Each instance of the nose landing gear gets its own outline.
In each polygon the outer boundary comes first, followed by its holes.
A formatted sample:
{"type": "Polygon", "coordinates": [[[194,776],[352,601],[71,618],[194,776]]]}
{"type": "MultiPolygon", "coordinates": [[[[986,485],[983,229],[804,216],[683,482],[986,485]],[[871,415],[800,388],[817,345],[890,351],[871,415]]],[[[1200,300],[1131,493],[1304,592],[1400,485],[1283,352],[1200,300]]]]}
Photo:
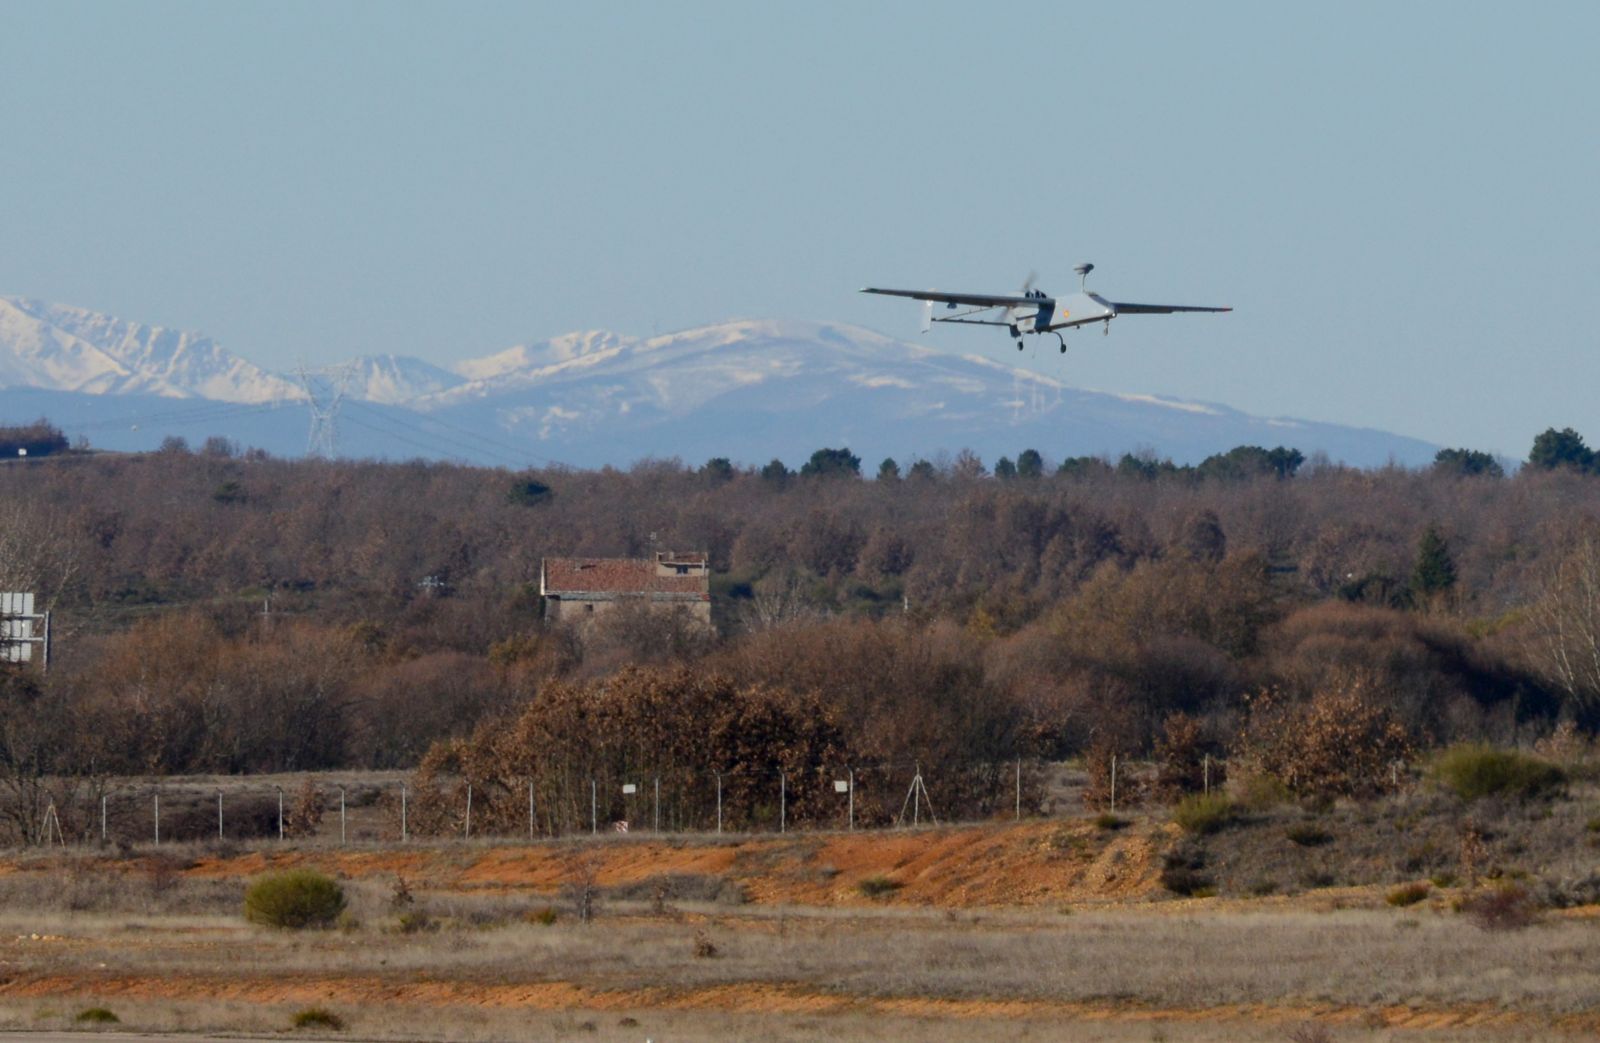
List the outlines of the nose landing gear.
{"type": "Polygon", "coordinates": [[[1063,335],[1056,331],[1051,331],[1058,339],[1060,346],[1060,353],[1064,354],[1067,350],[1067,345],[1063,335]]]}

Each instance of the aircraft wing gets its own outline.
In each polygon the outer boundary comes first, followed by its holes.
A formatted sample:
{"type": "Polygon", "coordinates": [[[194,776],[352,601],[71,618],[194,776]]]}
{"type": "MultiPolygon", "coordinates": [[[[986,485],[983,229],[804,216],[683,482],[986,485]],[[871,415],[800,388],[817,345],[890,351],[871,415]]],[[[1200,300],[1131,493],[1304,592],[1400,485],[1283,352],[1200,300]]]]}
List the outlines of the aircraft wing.
{"type": "Polygon", "coordinates": [[[1168,314],[1182,312],[1232,312],[1232,307],[1167,305],[1107,302],[1118,314],[1168,314]]]}
{"type": "Polygon", "coordinates": [[[859,292],[903,297],[926,301],[988,308],[993,307],[1036,306],[1040,304],[1040,298],[1012,295],[994,295],[930,291],[872,288],[864,288],[859,292]]]}

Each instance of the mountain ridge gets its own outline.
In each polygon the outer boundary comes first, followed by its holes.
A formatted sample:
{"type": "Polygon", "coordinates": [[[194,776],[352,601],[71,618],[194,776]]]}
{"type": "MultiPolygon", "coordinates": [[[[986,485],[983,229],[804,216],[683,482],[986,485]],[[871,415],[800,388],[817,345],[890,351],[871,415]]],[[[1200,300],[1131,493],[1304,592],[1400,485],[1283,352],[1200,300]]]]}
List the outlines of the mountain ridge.
{"type": "MultiPolygon", "coordinates": [[[[407,356],[367,355],[344,365],[344,421],[363,430],[346,444],[371,455],[512,463],[514,459],[598,466],[654,457],[734,456],[745,462],[803,458],[820,445],[842,445],[906,459],[970,449],[992,459],[1030,446],[1059,457],[1147,450],[1187,463],[1241,444],[1283,444],[1359,466],[1427,463],[1436,447],[1420,440],[1380,431],[1278,417],[1254,417],[1224,405],[1147,394],[1092,391],[979,354],[950,354],[848,324],[809,320],[737,319],[645,338],[592,329],[515,346],[445,367],[407,356]]],[[[130,422],[119,431],[107,403],[76,402],[73,397],[194,399],[192,413],[152,410],[162,428],[192,439],[247,430],[262,448],[285,455],[303,451],[305,391],[296,382],[229,353],[209,337],[132,323],[88,311],[19,298],[0,298],[0,408],[12,409],[22,388],[52,391],[59,424],[78,416],[108,448],[151,448],[152,425],[130,422]],[[204,409],[207,402],[237,405],[241,413],[204,409]]]]}

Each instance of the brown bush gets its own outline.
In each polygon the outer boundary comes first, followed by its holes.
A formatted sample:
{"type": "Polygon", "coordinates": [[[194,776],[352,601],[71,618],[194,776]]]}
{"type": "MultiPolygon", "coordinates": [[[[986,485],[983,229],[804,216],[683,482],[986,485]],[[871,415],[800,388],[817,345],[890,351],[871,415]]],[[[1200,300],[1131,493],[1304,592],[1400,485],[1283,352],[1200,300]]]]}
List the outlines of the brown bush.
{"type": "Polygon", "coordinates": [[[815,698],[681,669],[629,669],[601,682],[548,684],[514,719],[481,726],[470,738],[435,744],[415,776],[412,827],[420,836],[464,829],[466,786],[471,785],[473,834],[527,834],[530,784],[540,832],[562,833],[589,826],[592,813],[605,823],[630,817],[622,783],[639,785],[637,800],[653,801],[654,780],[660,780],[662,822],[673,828],[703,828],[715,823],[715,772],[722,776],[723,825],[737,828],[776,813],[780,771],[787,777],[787,813],[790,823],[834,820],[840,807],[831,782],[852,761],[833,715],[815,698]]]}
{"type": "Polygon", "coordinates": [[[1214,789],[1225,782],[1224,764],[1220,762],[1208,763],[1208,753],[1200,720],[1179,712],[1169,716],[1163,723],[1162,732],[1155,745],[1156,776],[1155,789],[1158,799],[1172,801],[1189,794],[1205,792],[1208,781],[1214,789]]]}
{"type": "Polygon", "coordinates": [[[1470,897],[1463,903],[1462,910],[1477,926],[1488,931],[1508,931],[1524,929],[1537,922],[1539,910],[1536,902],[1526,888],[1516,884],[1506,884],[1489,888],[1470,897]]]}
{"type": "Polygon", "coordinates": [[[1235,770],[1248,775],[1263,775],[1277,780],[1298,795],[1370,797],[1393,788],[1393,765],[1412,756],[1415,748],[1405,729],[1366,681],[1350,676],[1305,701],[1291,701],[1275,690],[1264,690],[1246,699],[1246,724],[1237,742],[1233,757],[1235,770]]]}
{"type": "Polygon", "coordinates": [[[326,810],[326,799],[312,778],[306,778],[296,792],[293,802],[286,813],[284,823],[285,836],[295,838],[306,838],[316,836],[326,810]]]}

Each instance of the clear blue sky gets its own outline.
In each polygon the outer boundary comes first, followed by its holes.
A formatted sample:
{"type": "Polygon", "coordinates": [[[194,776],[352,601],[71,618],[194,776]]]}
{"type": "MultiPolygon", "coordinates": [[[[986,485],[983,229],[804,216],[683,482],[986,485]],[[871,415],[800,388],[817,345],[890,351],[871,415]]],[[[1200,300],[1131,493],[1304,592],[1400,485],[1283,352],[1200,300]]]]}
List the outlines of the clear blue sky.
{"type": "MultiPolygon", "coordinates": [[[[1589,3],[776,4],[26,3],[0,3],[0,290],[206,332],[263,365],[390,351],[444,363],[582,327],[642,334],[755,315],[845,321],[916,339],[915,305],[854,294],[862,284],[1010,291],[1033,269],[1046,289],[1071,288],[1076,261],[1099,265],[1091,285],[1118,299],[1234,304],[1232,316],[1124,317],[1109,336],[1079,335],[1065,361],[1041,339],[1032,363],[1083,387],[1195,397],[1258,412],[1361,424],[1522,457],[1539,429],[1572,425],[1600,444],[1600,61],[1600,5],[1589,3]]],[[[947,329],[925,338],[937,347],[1015,358],[999,332],[947,329]]]]}

